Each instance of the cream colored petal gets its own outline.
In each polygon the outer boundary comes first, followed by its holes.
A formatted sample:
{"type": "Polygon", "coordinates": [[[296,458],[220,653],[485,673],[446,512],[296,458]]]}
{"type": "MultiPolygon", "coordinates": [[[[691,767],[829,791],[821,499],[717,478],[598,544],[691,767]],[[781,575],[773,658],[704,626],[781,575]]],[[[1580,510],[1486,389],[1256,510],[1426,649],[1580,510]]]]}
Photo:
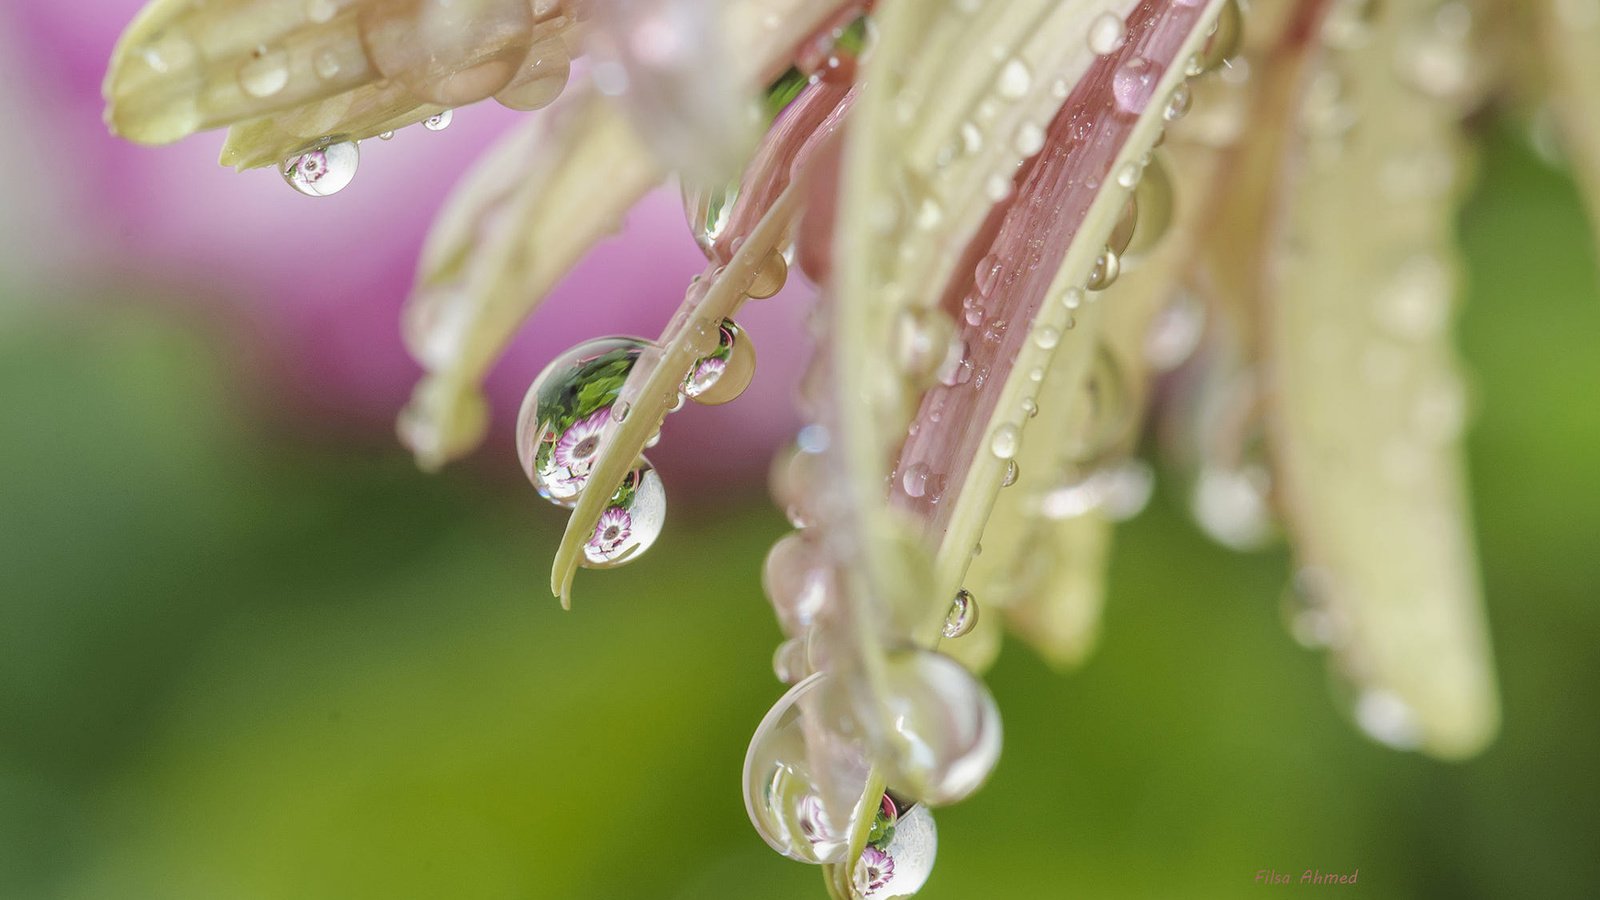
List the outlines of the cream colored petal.
{"type": "Polygon", "coordinates": [[[556,282],[599,239],[617,228],[625,212],[664,175],[613,104],[589,92],[571,94],[557,108],[510,133],[467,177],[438,220],[425,245],[416,286],[405,313],[406,343],[428,373],[401,420],[401,434],[425,468],[434,468],[472,449],[481,433],[478,394],[482,380],[521,324],[534,312],[556,282]]]}
{"type": "Polygon", "coordinates": [[[166,144],[193,133],[325,101],[387,79],[403,87],[422,103],[453,106],[488,98],[516,77],[536,36],[536,21],[557,15],[559,7],[516,0],[242,0],[230,3],[201,0],[153,0],[130,25],[115,50],[105,82],[106,120],[114,132],[141,143],[166,144]]]}
{"type": "Polygon", "coordinates": [[[1557,115],[1562,146],[1571,163],[1574,175],[1584,192],[1592,224],[1591,230],[1600,236],[1600,0],[1540,0],[1535,4],[1546,86],[1557,115]]]}
{"type": "MultiPolygon", "coordinates": [[[[230,126],[220,159],[221,164],[238,170],[277,165],[329,135],[352,140],[365,140],[421,122],[451,107],[422,100],[402,82],[380,81],[230,126]]],[[[566,85],[570,55],[575,53],[581,36],[570,18],[552,18],[533,25],[533,45],[544,50],[530,53],[527,61],[499,96],[504,96],[534,90],[552,101],[566,85]]]]}
{"type": "Polygon", "coordinates": [[[1330,643],[1337,669],[1355,686],[1354,717],[1370,735],[1389,744],[1456,759],[1478,752],[1498,728],[1498,710],[1463,482],[1461,445],[1466,403],[1449,337],[1458,277],[1452,226],[1458,190],[1447,174],[1459,170],[1458,109],[1421,85],[1395,86],[1416,30],[1439,27],[1434,2],[1392,0],[1379,6],[1367,40],[1328,47],[1300,85],[1305,92],[1293,161],[1285,176],[1265,304],[1266,400],[1280,493],[1302,570],[1306,610],[1325,625],[1311,634],[1330,643]]]}

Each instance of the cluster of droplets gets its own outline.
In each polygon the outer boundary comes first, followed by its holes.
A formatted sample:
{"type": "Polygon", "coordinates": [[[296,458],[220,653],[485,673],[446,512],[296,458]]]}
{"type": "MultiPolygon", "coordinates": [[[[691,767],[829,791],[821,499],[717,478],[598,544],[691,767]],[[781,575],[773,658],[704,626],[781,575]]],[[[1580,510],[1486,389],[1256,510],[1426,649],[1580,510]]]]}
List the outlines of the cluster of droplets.
{"type": "MultiPolygon", "coordinates": [[[[358,141],[342,137],[330,137],[323,139],[308,149],[284,161],[280,168],[281,173],[288,184],[301,194],[314,197],[330,196],[343,190],[354,180],[360,161],[360,147],[358,141]]],[[[447,109],[424,120],[423,127],[430,131],[442,131],[451,125],[453,111],[447,109]]],[[[378,136],[386,141],[393,137],[393,131],[386,131],[378,136]]]]}

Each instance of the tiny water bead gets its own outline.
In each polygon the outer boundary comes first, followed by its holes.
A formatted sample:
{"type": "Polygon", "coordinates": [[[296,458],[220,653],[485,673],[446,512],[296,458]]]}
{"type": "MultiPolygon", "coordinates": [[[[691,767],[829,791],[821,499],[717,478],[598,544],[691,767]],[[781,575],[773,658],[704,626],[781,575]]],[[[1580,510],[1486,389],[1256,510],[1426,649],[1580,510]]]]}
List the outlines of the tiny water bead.
{"type": "Polygon", "coordinates": [[[980,787],[998,761],[1002,740],[1000,718],[994,701],[984,684],[956,660],[932,650],[908,649],[888,657],[883,668],[878,708],[861,710],[858,720],[882,731],[876,735],[881,765],[892,789],[923,802],[941,806],[959,801],[980,787]]]}
{"type": "Polygon", "coordinates": [[[352,182],[359,166],[360,154],[358,143],[352,141],[336,141],[306,151],[286,161],[280,170],[286,182],[301,194],[313,197],[330,196],[342,190],[352,182]]]}
{"type": "Polygon", "coordinates": [[[918,805],[897,809],[897,801],[887,793],[868,843],[851,872],[851,888],[856,900],[884,900],[913,896],[924,886],[931,875],[937,854],[937,830],[932,812],[926,805],[918,805]]]}
{"type": "Polygon", "coordinates": [[[774,296],[782,290],[788,279],[788,263],[781,251],[772,251],[756,270],[746,290],[746,294],[753,299],[766,299],[774,296]]]}
{"type": "Polygon", "coordinates": [[[609,337],[582,343],[553,360],[532,384],[524,400],[517,426],[518,453],[526,474],[543,497],[567,508],[576,505],[598,455],[621,390],[639,357],[650,342],[633,337],[609,337]]]}
{"type": "Polygon", "coordinates": [[[616,567],[630,561],[648,550],[662,533],[665,517],[666,499],[663,485],[652,465],[641,457],[627,476],[607,507],[600,516],[590,538],[583,547],[585,567],[601,569],[616,567]]]}
{"type": "Polygon", "coordinates": [[[422,125],[428,130],[438,132],[447,129],[451,124],[453,120],[453,110],[446,109],[424,120],[422,125]]]}
{"type": "Polygon", "coordinates": [[[682,384],[682,393],[690,399],[705,405],[718,405],[730,402],[742,394],[749,386],[754,376],[756,361],[753,343],[747,334],[730,319],[723,319],[718,330],[718,347],[713,353],[696,361],[682,384]]]}
{"type": "Polygon", "coordinates": [[[956,594],[942,628],[943,637],[955,639],[970,633],[976,624],[979,612],[976,600],[970,591],[963,589],[956,594]]]}
{"type": "MultiPolygon", "coordinates": [[[[856,746],[825,727],[820,710],[826,674],[818,673],[805,678],[784,694],[762,720],[747,750],[743,774],[743,791],[747,812],[757,833],[775,851],[788,858],[809,864],[842,863],[848,851],[848,811],[831,815],[824,794],[824,777],[832,784],[865,786],[869,767],[856,746]],[[834,767],[827,773],[818,773],[812,768],[816,763],[834,767]]],[[[853,801],[833,804],[835,812],[853,801]]]]}
{"type": "Polygon", "coordinates": [[[288,53],[281,48],[257,47],[240,67],[238,74],[240,87],[249,96],[257,98],[268,98],[280,92],[287,86],[290,74],[288,53]]]}

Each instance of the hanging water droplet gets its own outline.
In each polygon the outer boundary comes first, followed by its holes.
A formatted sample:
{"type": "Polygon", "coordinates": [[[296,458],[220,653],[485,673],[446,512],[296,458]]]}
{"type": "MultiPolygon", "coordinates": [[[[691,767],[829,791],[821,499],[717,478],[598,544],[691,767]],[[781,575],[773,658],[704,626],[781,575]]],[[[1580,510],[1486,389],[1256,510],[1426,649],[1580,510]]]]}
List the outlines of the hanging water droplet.
{"type": "Polygon", "coordinates": [[[1113,74],[1112,90],[1117,105],[1123,112],[1134,115],[1141,115],[1149,104],[1160,78],[1161,73],[1158,67],[1148,59],[1136,56],[1123,63],[1113,74]]]}
{"type": "Polygon", "coordinates": [[[307,196],[318,197],[329,196],[342,190],[349,185],[355,176],[359,163],[360,154],[358,144],[352,141],[339,141],[314,148],[284,162],[281,172],[287,183],[297,191],[307,196]]]}
{"type": "Polygon", "coordinates": [[[1090,50],[1094,53],[1102,56],[1111,54],[1121,48],[1126,38],[1126,27],[1124,21],[1113,12],[1105,12],[1096,17],[1091,23],[1087,35],[1087,43],[1090,50]]]}
{"type": "Polygon", "coordinates": [[[771,848],[787,858],[811,864],[842,863],[848,850],[847,803],[826,804],[829,785],[866,784],[868,766],[857,747],[831,731],[818,708],[827,675],[818,672],[795,685],[768,711],[751,740],[744,763],[743,784],[746,810],[756,831],[771,848]],[[813,767],[819,763],[830,766],[830,771],[819,772],[813,767]],[[829,805],[837,812],[830,816],[829,805]]]}
{"type": "Polygon", "coordinates": [[[1174,122],[1180,119],[1189,111],[1192,101],[1192,95],[1187,83],[1179,83],[1173,90],[1163,111],[1163,118],[1168,122],[1174,122]]]}
{"type": "Polygon", "coordinates": [[[1120,260],[1118,256],[1109,246],[1098,257],[1089,277],[1086,287],[1091,291],[1103,291],[1116,281],[1120,273],[1120,260]]]}
{"type": "Polygon", "coordinates": [[[685,214],[696,242],[709,258],[716,242],[726,229],[739,193],[739,184],[735,182],[710,188],[685,181],[682,189],[685,214]]]}
{"type": "Polygon", "coordinates": [[[649,549],[660,535],[664,524],[666,500],[664,488],[652,465],[641,457],[623,481],[607,507],[601,514],[589,539],[583,546],[585,567],[602,569],[616,567],[635,559],[649,549]]]}
{"type": "Polygon", "coordinates": [[[523,469],[542,497],[567,508],[576,505],[611,426],[613,410],[632,368],[649,342],[638,338],[616,337],[590,341],[574,347],[553,360],[535,380],[524,399],[517,425],[517,446],[523,469]]]}
{"type": "Polygon", "coordinates": [[[240,87],[247,95],[258,98],[267,98],[279,93],[287,86],[289,78],[288,53],[281,48],[257,47],[239,69],[238,76],[240,87]]]}
{"type": "Polygon", "coordinates": [[[991,452],[999,459],[1006,460],[1013,459],[1020,448],[1021,437],[1020,430],[1014,424],[1006,423],[997,427],[991,436],[990,445],[991,452]]]}
{"type": "Polygon", "coordinates": [[[391,141],[394,137],[395,134],[393,130],[383,132],[378,135],[379,139],[383,141],[391,141]]]}
{"type": "Polygon", "coordinates": [[[1012,486],[1018,480],[1020,473],[1020,467],[1016,460],[1008,460],[1001,484],[1002,488],[1012,486]]]}
{"type": "Polygon", "coordinates": [[[447,129],[453,121],[453,110],[447,109],[424,120],[423,125],[428,130],[438,132],[447,129]]]}
{"type": "Polygon", "coordinates": [[[752,381],[756,363],[753,343],[747,334],[730,319],[724,319],[719,326],[717,349],[711,354],[696,361],[682,384],[682,393],[690,399],[705,405],[718,405],[732,401],[742,394],[752,381]]]}
{"type": "Polygon", "coordinates": [[[1039,409],[1036,401],[1032,398],[1024,398],[1021,402],[1021,407],[1024,414],[1027,418],[1033,418],[1037,416],[1039,409]]]}
{"type": "MultiPolygon", "coordinates": [[[[855,900],[881,900],[909,897],[920,891],[930,877],[937,855],[937,831],[932,813],[926,806],[918,804],[900,812],[893,825],[882,829],[882,837],[869,841],[851,871],[851,888],[855,900]]],[[[895,804],[894,800],[886,794],[884,804],[895,804]]]]}
{"type": "Polygon", "coordinates": [[[889,786],[920,801],[940,805],[957,802],[981,786],[997,762],[1002,742],[1000,719],[992,697],[982,683],[955,659],[927,649],[901,651],[886,660],[881,676],[882,693],[874,698],[866,694],[861,701],[871,706],[858,711],[857,719],[877,733],[873,734],[889,786]]]}
{"type": "Polygon", "coordinates": [[[1117,172],[1116,179],[1118,185],[1126,189],[1132,189],[1139,183],[1143,168],[1136,161],[1130,161],[1120,166],[1117,172]]]}
{"type": "Polygon", "coordinates": [[[962,589],[956,594],[942,627],[942,636],[953,639],[961,637],[969,633],[976,624],[979,612],[974,596],[967,589],[962,589]]]}
{"type": "Polygon", "coordinates": [[[901,486],[906,495],[915,499],[924,499],[931,503],[939,503],[947,487],[947,478],[945,474],[934,470],[928,463],[918,461],[907,466],[901,475],[901,486]]]}
{"type": "Polygon", "coordinates": [[[774,296],[782,290],[787,281],[788,273],[788,263],[781,251],[773,250],[757,268],[745,293],[753,299],[766,299],[774,296]]]}

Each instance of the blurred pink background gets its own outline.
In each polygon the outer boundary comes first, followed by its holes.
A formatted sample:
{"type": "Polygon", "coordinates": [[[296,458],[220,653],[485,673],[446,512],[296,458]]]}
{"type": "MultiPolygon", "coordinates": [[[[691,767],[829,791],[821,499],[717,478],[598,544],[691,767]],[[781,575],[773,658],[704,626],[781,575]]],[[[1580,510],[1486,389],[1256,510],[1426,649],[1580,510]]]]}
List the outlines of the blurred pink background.
{"type": "MultiPolygon", "coordinates": [[[[117,37],[142,0],[11,0],[0,13],[0,34],[14,34],[20,46],[0,49],[0,73],[13,96],[0,98],[12,127],[0,136],[0,158],[12,172],[28,172],[3,219],[16,271],[49,281],[59,296],[95,294],[95,302],[116,303],[133,294],[167,296],[190,312],[246,331],[228,351],[252,363],[265,385],[263,413],[287,423],[359,433],[393,444],[392,423],[419,373],[399,340],[400,311],[426,229],[451,188],[482,151],[518,115],[489,102],[460,110],[444,133],[408,128],[388,142],[367,142],[357,180],[336,198],[312,199],[295,194],[270,170],[236,174],[216,164],[221,133],[200,134],[168,148],[142,148],[109,136],[101,122],[100,81],[117,37]]],[[[615,333],[657,336],[704,261],[688,233],[675,189],[655,193],[631,214],[623,233],[601,244],[558,288],[490,379],[496,427],[480,460],[515,472],[509,431],[524,389],[549,358],[580,339],[615,333]]],[[[653,460],[665,471],[693,478],[758,479],[772,451],[796,427],[791,398],[806,352],[801,320],[808,290],[798,284],[773,300],[750,304],[740,321],[755,338],[761,368],[750,391],[730,407],[688,409],[671,417],[653,460]]]]}

